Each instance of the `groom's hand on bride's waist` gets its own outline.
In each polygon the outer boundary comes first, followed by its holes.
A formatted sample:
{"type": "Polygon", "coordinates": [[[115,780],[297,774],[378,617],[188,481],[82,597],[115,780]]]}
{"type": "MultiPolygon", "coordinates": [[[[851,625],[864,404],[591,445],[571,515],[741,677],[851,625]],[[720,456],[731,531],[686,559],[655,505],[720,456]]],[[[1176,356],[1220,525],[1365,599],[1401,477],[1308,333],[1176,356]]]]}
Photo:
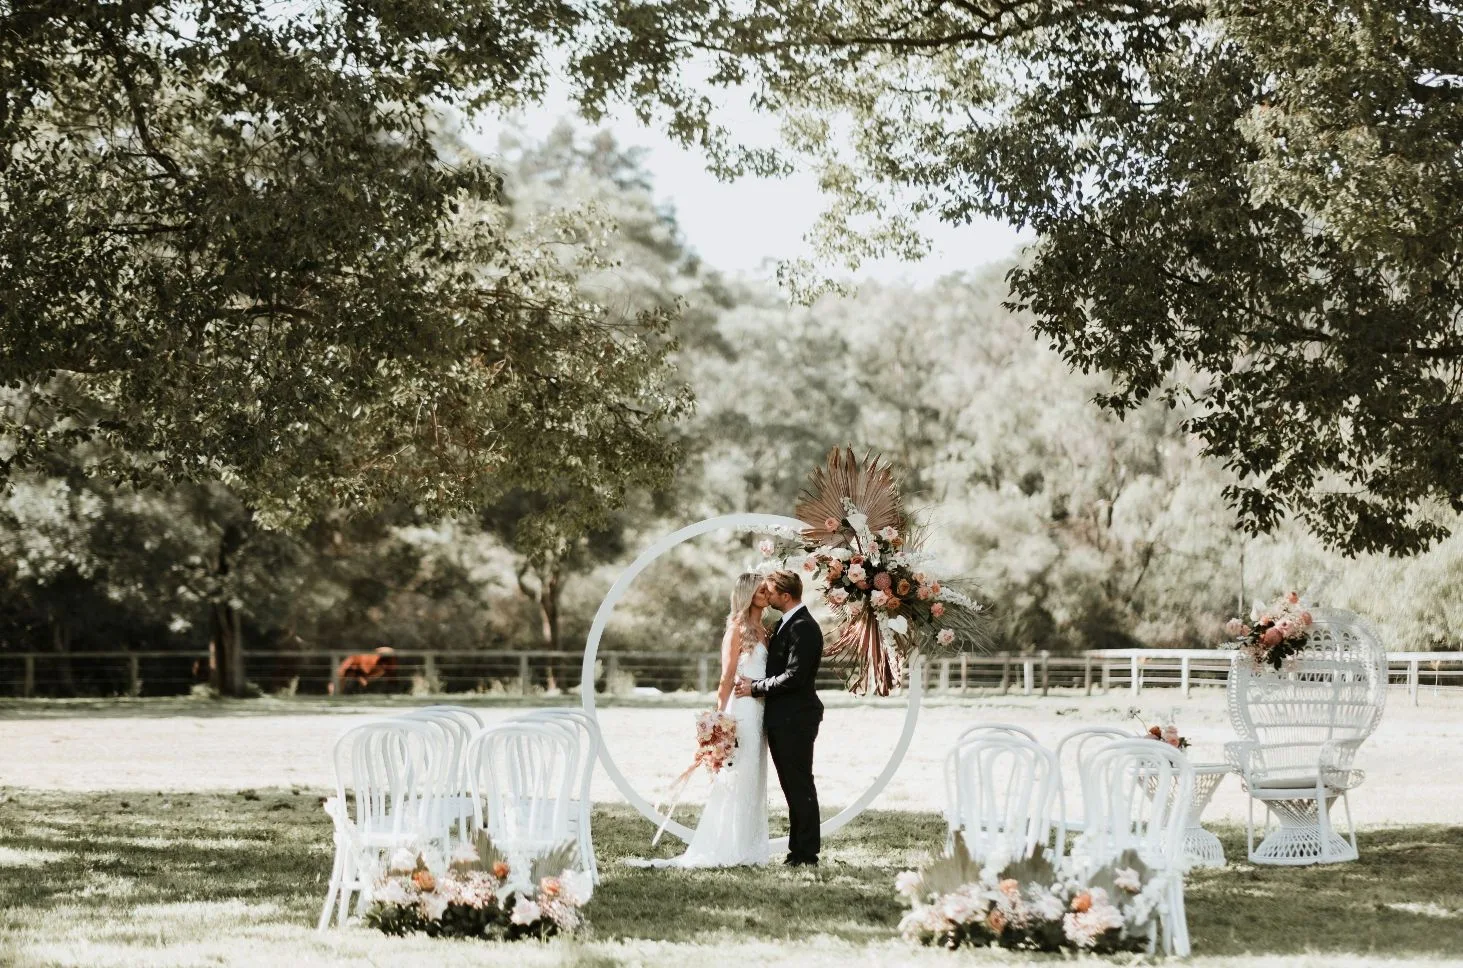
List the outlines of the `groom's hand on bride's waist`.
{"type": "Polygon", "coordinates": [[[744,698],[752,695],[752,683],[749,679],[738,677],[735,683],[734,688],[735,695],[739,698],[744,698]]]}

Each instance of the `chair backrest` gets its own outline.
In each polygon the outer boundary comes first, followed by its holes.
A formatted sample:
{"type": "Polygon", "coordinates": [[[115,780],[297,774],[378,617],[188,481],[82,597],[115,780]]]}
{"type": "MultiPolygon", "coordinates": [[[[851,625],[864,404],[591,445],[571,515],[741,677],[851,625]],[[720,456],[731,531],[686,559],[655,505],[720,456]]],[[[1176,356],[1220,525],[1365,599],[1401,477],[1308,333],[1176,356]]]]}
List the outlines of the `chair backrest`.
{"type": "Polygon", "coordinates": [[[436,704],[419,708],[411,711],[416,712],[450,715],[461,722],[473,732],[481,729],[484,725],[481,715],[475,710],[465,706],[446,704],[436,704]]]}
{"type": "Polygon", "coordinates": [[[1026,739],[1032,742],[1038,742],[1037,738],[1033,732],[1019,725],[994,722],[978,722],[967,727],[958,735],[956,742],[957,746],[974,737],[991,734],[1014,736],[1026,739]]]}
{"type": "Polygon", "coordinates": [[[466,787],[465,757],[468,745],[481,726],[475,725],[476,717],[466,718],[449,707],[426,707],[402,712],[396,718],[404,720],[425,723],[437,733],[442,747],[442,767],[437,773],[440,795],[453,796],[461,793],[466,787]]]}
{"type": "Polygon", "coordinates": [[[1183,842],[1193,795],[1194,773],[1186,754],[1167,743],[1145,738],[1131,738],[1107,743],[1084,762],[1082,777],[1085,815],[1080,854],[1084,860],[1097,866],[1128,849],[1137,850],[1148,865],[1182,867],[1184,860],[1183,842]]]}
{"type": "Polygon", "coordinates": [[[1063,736],[1057,743],[1054,751],[1059,765],[1059,801],[1063,819],[1069,825],[1083,820],[1082,767],[1099,749],[1115,741],[1136,738],[1133,731],[1113,726],[1091,726],[1076,729],[1063,736]]]}
{"type": "Polygon", "coordinates": [[[531,711],[512,718],[510,722],[536,722],[561,724],[574,729],[579,747],[579,769],[581,777],[580,801],[587,803],[595,764],[598,758],[601,742],[601,734],[594,718],[579,708],[551,708],[531,711]]]}
{"type": "Polygon", "coordinates": [[[477,825],[486,828],[493,840],[506,848],[526,842],[547,847],[570,839],[570,807],[578,771],[578,742],[565,725],[548,722],[507,722],[478,733],[468,749],[468,772],[477,825]]]}
{"type": "Polygon", "coordinates": [[[947,787],[952,825],[962,830],[968,847],[976,858],[983,858],[1000,849],[1013,858],[1026,857],[1035,846],[1046,843],[1051,833],[1057,788],[1058,765],[1054,754],[1034,741],[1020,736],[991,731],[987,735],[971,737],[956,747],[947,758],[947,787]]]}
{"type": "Polygon", "coordinates": [[[364,831],[401,836],[414,835],[429,836],[435,803],[442,787],[441,777],[446,768],[441,734],[431,724],[397,718],[367,723],[350,729],[337,741],[333,756],[340,803],[349,804],[351,820],[364,831]]]}
{"type": "Polygon", "coordinates": [[[1317,610],[1306,645],[1277,671],[1267,665],[1259,670],[1242,650],[1233,655],[1226,693],[1231,723],[1241,739],[1264,744],[1316,746],[1331,740],[1357,740],[1367,738],[1376,727],[1384,710],[1387,679],[1386,655],[1375,633],[1355,614],[1337,610],[1317,610]]]}

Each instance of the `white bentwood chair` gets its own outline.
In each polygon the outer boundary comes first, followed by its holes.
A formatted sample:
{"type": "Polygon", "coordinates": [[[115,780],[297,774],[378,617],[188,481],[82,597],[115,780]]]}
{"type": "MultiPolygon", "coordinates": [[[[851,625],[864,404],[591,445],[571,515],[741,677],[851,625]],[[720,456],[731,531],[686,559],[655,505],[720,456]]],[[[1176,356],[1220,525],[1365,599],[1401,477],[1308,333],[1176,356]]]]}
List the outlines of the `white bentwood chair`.
{"type": "Polygon", "coordinates": [[[473,800],[475,827],[486,831],[497,848],[518,861],[513,868],[577,838],[570,824],[575,783],[580,777],[578,741],[562,722],[507,722],[480,732],[473,738],[467,753],[468,776],[473,800]]]}
{"type": "Polygon", "coordinates": [[[600,732],[594,718],[580,709],[564,708],[552,708],[533,711],[513,718],[510,722],[538,722],[560,724],[573,729],[579,746],[579,782],[578,797],[570,803],[570,826],[578,846],[582,870],[590,874],[594,883],[600,882],[592,837],[590,787],[601,744],[600,732]]]}
{"type": "MultiPolygon", "coordinates": [[[[1046,846],[1052,838],[1059,769],[1054,754],[1034,741],[1023,736],[991,730],[964,740],[947,755],[945,776],[947,801],[948,843],[953,846],[955,832],[960,831],[973,858],[980,861],[994,854],[1019,859],[1030,855],[1037,846],[1046,846]]],[[[1057,842],[1064,840],[1060,820],[1056,821],[1057,842]]]]}
{"type": "MultiPolygon", "coordinates": [[[[1059,765],[1058,780],[1059,784],[1058,797],[1064,828],[1068,835],[1080,834],[1085,829],[1085,816],[1083,807],[1082,772],[1083,766],[1100,749],[1113,742],[1134,738],[1135,734],[1130,730],[1107,726],[1089,726],[1076,729],[1064,735],[1056,744],[1055,753],[1059,765]]],[[[1065,851],[1066,844],[1056,844],[1059,850],[1065,851]]]]}
{"type": "Polygon", "coordinates": [[[338,901],[337,923],[345,924],[353,894],[356,898],[356,913],[363,911],[391,853],[398,849],[448,849],[439,826],[436,799],[450,765],[443,761],[441,733],[430,724],[397,718],[360,725],[347,731],[336,743],[333,756],[336,778],[336,796],[326,805],[334,825],[334,856],[330,884],[317,928],[323,931],[330,923],[332,908],[338,901]]]}
{"type": "Polygon", "coordinates": [[[441,830],[444,843],[469,841],[472,836],[473,808],[466,775],[466,749],[472,738],[482,727],[481,719],[476,712],[461,706],[435,705],[402,712],[397,718],[428,723],[439,735],[440,753],[444,758],[444,768],[437,773],[439,786],[435,800],[436,822],[441,830]]]}
{"type": "MultiPolygon", "coordinates": [[[[1106,864],[1132,849],[1155,875],[1165,878],[1164,905],[1159,909],[1165,953],[1184,957],[1191,952],[1185,911],[1183,878],[1187,863],[1184,841],[1194,784],[1194,771],[1186,756],[1174,746],[1144,738],[1130,738],[1105,744],[1083,763],[1084,830],[1072,852],[1073,867],[1080,876],[1106,864]]],[[[1157,938],[1150,938],[1150,946],[1156,945],[1157,938]]]]}

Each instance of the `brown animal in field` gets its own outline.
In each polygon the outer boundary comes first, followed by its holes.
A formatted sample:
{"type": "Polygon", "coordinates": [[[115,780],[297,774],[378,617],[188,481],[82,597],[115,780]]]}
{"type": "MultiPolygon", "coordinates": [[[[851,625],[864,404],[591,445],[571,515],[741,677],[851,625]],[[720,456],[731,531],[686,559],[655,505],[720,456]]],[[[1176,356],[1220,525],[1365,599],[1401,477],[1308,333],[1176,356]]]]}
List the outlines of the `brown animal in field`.
{"type": "MultiPolygon", "coordinates": [[[[336,673],[336,679],[340,684],[341,694],[348,694],[354,691],[365,691],[374,683],[387,687],[395,680],[397,669],[397,660],[392,649],[388,647],[379,647],[372,653],[350,655],[342,661],[336,673]]],[[[332,682],[328,690],[333,694],[336,683],[332,682]]]]}

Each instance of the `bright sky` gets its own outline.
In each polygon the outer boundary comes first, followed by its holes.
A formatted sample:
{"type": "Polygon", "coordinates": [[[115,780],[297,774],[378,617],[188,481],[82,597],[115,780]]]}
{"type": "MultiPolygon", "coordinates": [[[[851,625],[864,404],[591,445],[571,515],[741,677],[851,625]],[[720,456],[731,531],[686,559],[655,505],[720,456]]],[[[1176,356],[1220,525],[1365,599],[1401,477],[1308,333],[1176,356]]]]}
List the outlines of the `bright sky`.
{"type": "MultiPolygon", "coordinates": [[[[710,265],[723,271],[771,278],[779,261],[812,256],[804,237],[827,203],[812,173],[803,170],[781,179],[746,178],[726,184],[708,172],[703,158],[627,115],[605,125],[622,145],[646,148],[646,167],[653,173],[656,200],[672,204],[689,245],[710,265]]],[[[931,255],[919,262],[888,260],[864,263],[856,278],[923,283],[955,271],[970,270],[1009,257],[1024,238],[1008,225],[988,220],[954,228],[931,220],[924,227],[933,244],[931,255]]],[[[724,121],[744,143],[775,144],[778,136],[776,122],[751,110],[728,105],[724,121]]],[[[513,121],[529,137],[544,138],[562,118],[573,118],[573,108],[566,97],[552,97],[542,111],[513,121]]],[[[482,143],[489,148],[497,139],[485,134],[482,143]]]]}

